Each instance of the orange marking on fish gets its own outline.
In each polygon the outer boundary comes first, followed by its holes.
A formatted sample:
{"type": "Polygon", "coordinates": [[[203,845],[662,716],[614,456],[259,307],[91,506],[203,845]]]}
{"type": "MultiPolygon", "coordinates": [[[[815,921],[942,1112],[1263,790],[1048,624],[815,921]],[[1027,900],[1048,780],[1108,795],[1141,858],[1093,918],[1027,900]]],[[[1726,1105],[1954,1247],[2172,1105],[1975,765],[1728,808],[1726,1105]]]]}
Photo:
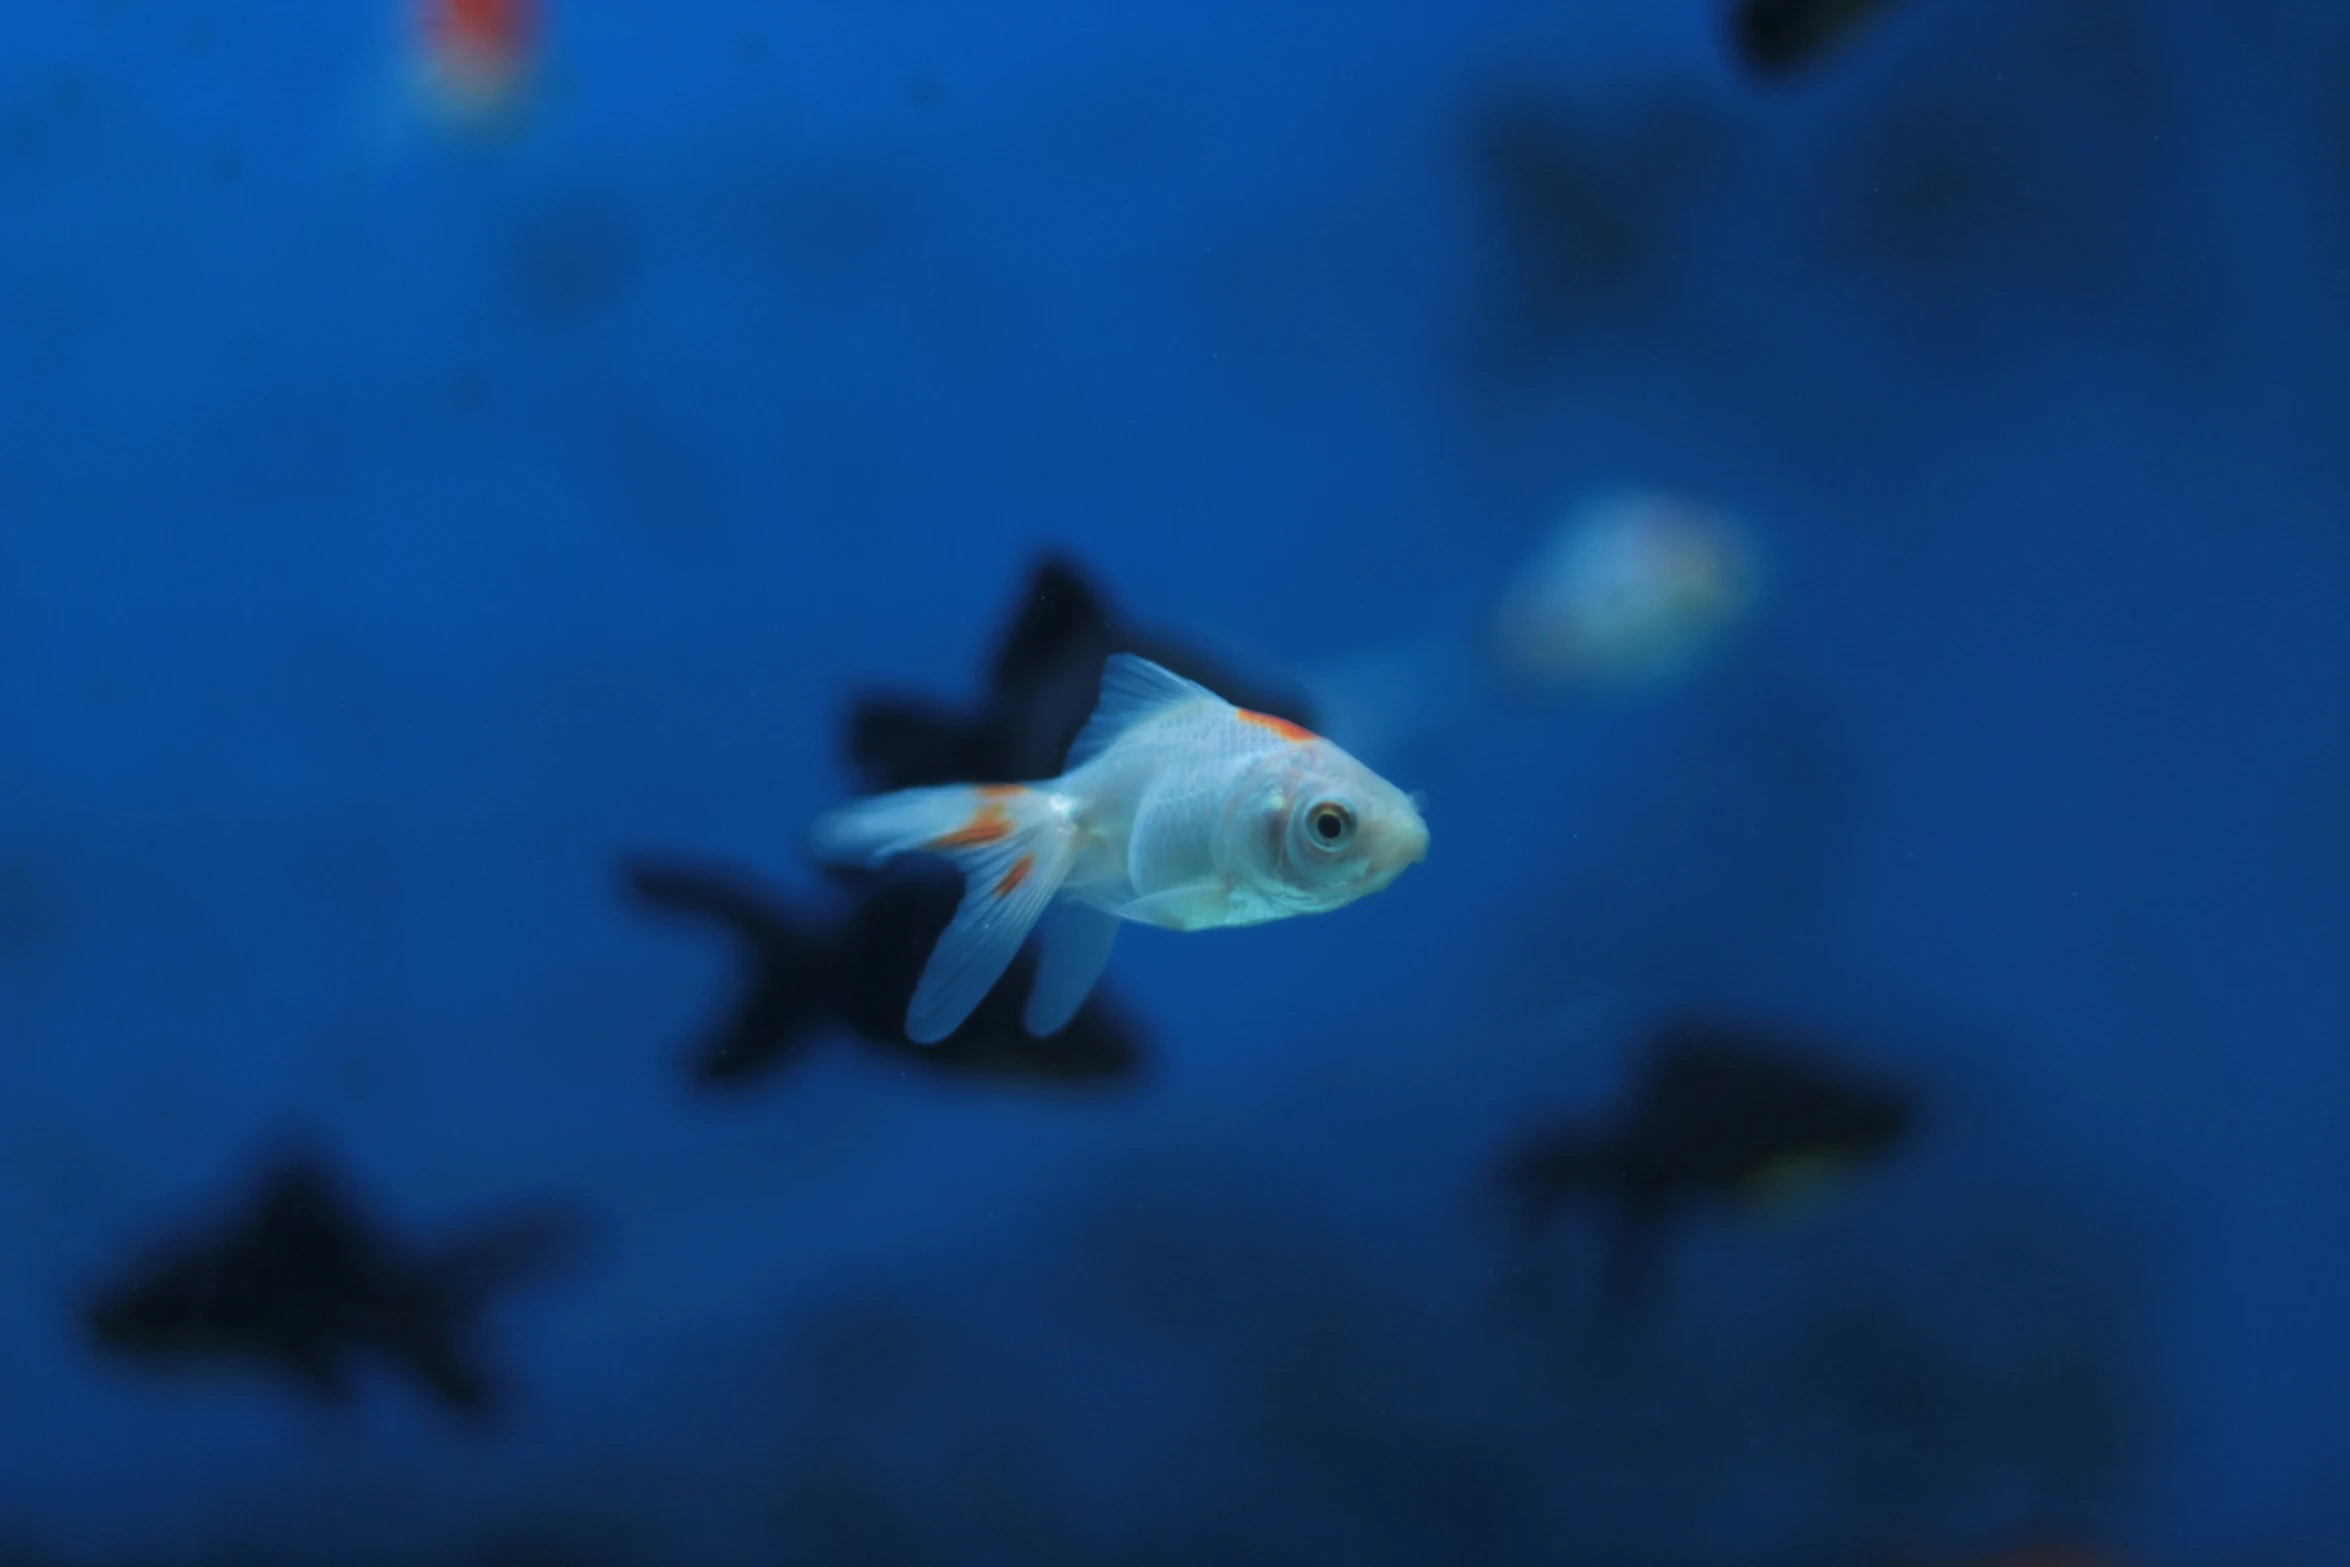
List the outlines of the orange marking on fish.
{"type": "Polygon", "coordinates": [[[462,122],[482,127],[520,108],[539,42],[536,0],[423,0],[420,31],[426,87],[440,100],[439,106],[462,122]]]}
{"type": "Polygon", "coordinates": [[[1001,841],[1012,834],[1015,826],[1000,805],[991,803],[980,807],[965,825],[932,841],[928,846],[935,851],[987,846],[1001,841]]]}
{"type": "Polygon", "coordinates": [[[477,58],[487,56],[519,57],[529,51],[536,29],[535,7],[530,0],[434,0],[426,6],[425,28],[442,47],[465,51],[477,58]]]}
{"type": "Polygon", "coordinates": [[[990,784],[976,786],[975,791],[981,798],[991,800],[1002,800],[1011,798],[1027,792],[1027,786],[1019,784],[990,784]]]}
{"type": "Polygon", "coordinates": [[[1033,869],[1034,855],[1023,855],[1009,869],[994,888],[994,895],[1000,899],[1009,897],[1026,880],[1033,869]]]}
{"type": "Polygon", "coordinates": [[[1241,721],[1267,730],[1292,743],[1309,743],[1320,737],[1290,721],[1276,716],[1244,709],[1236,709],[1237,716],[1241,721]]]}

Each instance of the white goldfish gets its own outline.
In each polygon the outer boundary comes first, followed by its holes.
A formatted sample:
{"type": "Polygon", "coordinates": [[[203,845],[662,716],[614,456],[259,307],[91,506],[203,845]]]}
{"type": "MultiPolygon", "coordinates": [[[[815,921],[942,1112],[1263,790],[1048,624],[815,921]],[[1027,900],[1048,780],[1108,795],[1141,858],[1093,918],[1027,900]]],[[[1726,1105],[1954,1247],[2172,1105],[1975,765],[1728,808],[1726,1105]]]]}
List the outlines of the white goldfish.
{"type": "Polygon", "coordinates": [[[421,153],[453,145],[487,148],[509,144],[531,130],[545,92],[550,54],[544,12],[551,0],[400,0],[384,9],[396,15],[398,31],[381,41],[363,78],[350,95],[322,150],[335,174],[368,184],[410,164],[421,153]]]}
{"type": "Polygon", "coordinates": [[[1573,510],[1515,576],[1494,608],[1491,624],[1492,651],[1512,678],[1542,686],[1634,686],[1667,682],[1695,667],[1755,605],[1758,570],[1755,547],[1743,528],[1724,512],[1665,493],[1603,492],[1573,510]]]}
{"type": "Polygon", "coordinates": [[[538,0],[418,0],[414,13],[414,71],[419,95],[429,110],[455,130],[478,133],[519,129],[526,116],[541,46],[538,0]]]}
{"type": "Polygon", "coordinates": [[[1043,782],[914,788],[854,802],[820,817],[811,830],[813,852],[829,862],[878,864],[911,851],[946,855],[966,873],[965,898],[929,960],[908,1008],[907,1034],[918,1043],[933,1043],[953,1032],[994,986],[1048,906],[1053,913],[1023,1021],[1034,1035],[1055,1033],[1076,1013],[1106,964],[1122,919],[1183,931],[1242,926],[1335,909],[1385,887],[1426,853],[1428,832],[1412,799],[1332,743],[1282,719],[1237,708],[1209,690],[1138,657],[1120,653],[1107,662],[1099,704],[1069,752],[1062,776],[1043,782]]]}

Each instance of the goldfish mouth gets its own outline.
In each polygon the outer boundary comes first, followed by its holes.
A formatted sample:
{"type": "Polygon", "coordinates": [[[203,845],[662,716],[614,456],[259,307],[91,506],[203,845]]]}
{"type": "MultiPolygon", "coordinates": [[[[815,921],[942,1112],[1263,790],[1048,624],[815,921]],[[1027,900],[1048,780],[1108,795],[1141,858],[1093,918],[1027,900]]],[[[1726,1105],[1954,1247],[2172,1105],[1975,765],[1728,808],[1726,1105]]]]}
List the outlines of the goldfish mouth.
{"type": "Polygon", "coordinates": [[[1415,836],[1413,851],[1407,863],[1420,863],[1426,859],[1429,845],[1430,833],[1425,820],[1427,797],[1424,791],[1416,790],[1409,792],[1407,796],[1412,813],[1412,826],[1415,836]]]}

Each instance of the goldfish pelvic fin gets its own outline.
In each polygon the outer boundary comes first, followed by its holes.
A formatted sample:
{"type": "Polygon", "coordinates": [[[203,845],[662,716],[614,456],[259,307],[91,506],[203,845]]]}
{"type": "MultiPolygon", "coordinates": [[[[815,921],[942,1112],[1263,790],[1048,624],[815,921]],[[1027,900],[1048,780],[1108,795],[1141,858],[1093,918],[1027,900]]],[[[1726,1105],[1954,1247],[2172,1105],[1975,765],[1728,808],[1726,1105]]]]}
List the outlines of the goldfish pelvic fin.
{"type": "Polygon", "coordinates": [[[1222,877],[1212,877],[1163,889],[1117,906],[1114,917],[1178,931],[1217,928],[1232,923],[1232,888],[1222,877]]]}
{"type": "Polygon", "coordinates": [[[1024,1014],[1025,1029],[1042,1038],[1056,1033],[1074,1018],[1104,970],[1117,936],[1119,921],[1116,915],[1092,905],[1065,900],[1056,907],[1044,926],[1041,957],[1024,1014]]]}
{"type": "Polygon", "coordinates": [[[1134,726],[1173,707],[1203,699],[1225,705],[1212,691],[1135,655],[1122,653],[1110,656],[1104,668],[1098,705],[1070,748],[1065,765],[1071,771],[1107,750],[1119,737],[1134,726]]]}

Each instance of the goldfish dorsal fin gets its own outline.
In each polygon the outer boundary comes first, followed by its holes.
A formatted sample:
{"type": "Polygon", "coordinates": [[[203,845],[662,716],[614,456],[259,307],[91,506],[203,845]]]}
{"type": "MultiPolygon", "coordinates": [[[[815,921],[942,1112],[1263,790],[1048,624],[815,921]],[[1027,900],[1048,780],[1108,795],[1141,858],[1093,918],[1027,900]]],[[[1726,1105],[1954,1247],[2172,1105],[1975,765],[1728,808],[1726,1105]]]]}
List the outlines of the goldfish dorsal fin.
{"type": "Polygon", "coordinates": [[[1101,754],[1130,728],[1173,707],[1203,699],[1223,705],[1223,700],[1208,689],[1135,655],[1122,653],[1109,657],[1102,678],[1100,699],[1088,722],[1071,745],[1064,767],[1072,771],[1101,754]]]}

